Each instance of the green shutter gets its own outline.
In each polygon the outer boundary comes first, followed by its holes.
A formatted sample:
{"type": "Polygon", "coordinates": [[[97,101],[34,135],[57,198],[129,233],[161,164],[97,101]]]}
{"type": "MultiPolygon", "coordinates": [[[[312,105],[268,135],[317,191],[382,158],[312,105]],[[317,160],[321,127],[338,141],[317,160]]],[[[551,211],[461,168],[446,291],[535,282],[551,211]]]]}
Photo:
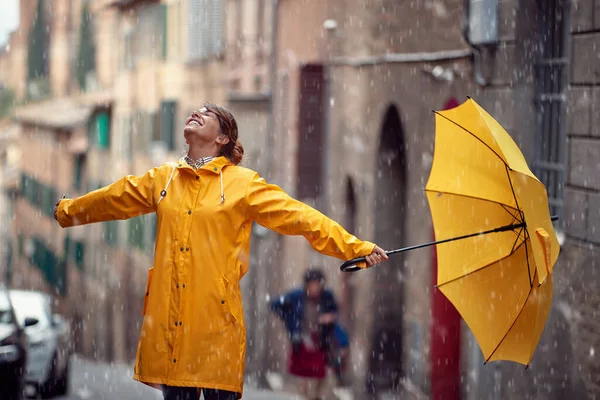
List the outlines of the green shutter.
{"type": "Polygon", "coordinates": [[[23,256],[24,254],[24,237],[22,233],[19,233],[18,236],[18,254],[19,256],[23,256]]]}
{"type": "Polygon", "coordinates": [[[175,145],[174,141],[175,119],[176,114],[177,110],[177,101],[162,101],[161,104],[160,114],[161,130],[161,140],[165,142],[169,150],[174,150],[175,145]]]}
{"type": "Polygon", "coordinates": [[[106,243],[112,246],[115,246],[118,242],[118,222],[116,221],[109,221],[105,223],[104,230],[104,239],[106,243]]]}
{"type": "Polygon", "coordinates": [[[73,178],[73,188],[77,190],[81,190],[82,178],[82,172],[84,160],[84,156],[81,154],[77,154],[79,155],[75,155],[74,159],[73,178]]]}
{"type": "Polygon", "coordinates": [[[109,119],[107,112],[100,112],[96,117],[97,141],[98,145],[101,149],[105,149],[109,148],[110,144],[109,119]]]}
{"type": "Polygon", "coordinates": [[[66,235],[64,239],[64,253],[63,258],[64,260],[68,260],[70,259],[71,251],[71,240],[69,235],[66,235]]]}
{"type": "Polygon", "coordinates": [[[162,26],[163,30],[162,35],[162,58],[160,59],[165,60],[167,57],[167,42],[168,22],[167,5],[165,4],[161,4],[161,10],[160,10],[162,21],[162,26]]]}
{"type": "Polygon", "coordinates": [[[84,255],[85,246],[83,242],[81,241],[76,241],[75,244],[75,263],[78,268],[78,269],[82,271],[84,266],[84,261],[85,253],[84,255]]]}

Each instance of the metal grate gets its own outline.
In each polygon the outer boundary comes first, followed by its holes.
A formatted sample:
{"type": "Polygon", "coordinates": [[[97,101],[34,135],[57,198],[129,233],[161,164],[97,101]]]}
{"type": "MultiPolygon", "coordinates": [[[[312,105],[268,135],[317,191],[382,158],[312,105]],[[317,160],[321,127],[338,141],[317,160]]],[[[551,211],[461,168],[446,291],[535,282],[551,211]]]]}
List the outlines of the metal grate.
{"type": "Polygon", "coordinates": [[[570,21],[569,11],[569,2],[565,0],[546,0],[538,2],[539,10],[539,41],[540,57],[536,65],[536,152],[534,165],[534,172],[545,185],[548,191],[550,210],[551,215],[562,216],[565,176],[566,154],[566,132],[565,123],[567,99],[569,54],[568,37],[570,21]]]}

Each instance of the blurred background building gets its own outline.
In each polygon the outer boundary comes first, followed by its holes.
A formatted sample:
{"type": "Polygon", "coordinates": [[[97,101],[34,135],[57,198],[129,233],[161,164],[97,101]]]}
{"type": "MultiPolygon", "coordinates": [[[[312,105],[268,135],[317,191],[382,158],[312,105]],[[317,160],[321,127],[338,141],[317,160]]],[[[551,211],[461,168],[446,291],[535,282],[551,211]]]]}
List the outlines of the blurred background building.
{"type": "Polygon", "coordinates": [[[342,276],[337,261],[316,255],[302,238],[277,236],[256,225],[253,231],[252,266],[243,282],[248,332],[247,377],[266,385],[266,371],[284,371],[288,344],[282,327],[267,312],[267,298],[299,283],[306,266],[326,266],[328,282],[341,300],[341,318],[352,336],[351,373],[357,399],[397,394],[438,398],[593,398],[600,393],[598,265],[600,234],[600,0],[435,0],[407,2],[388,0],[20,0],[20,24],[0,51],[0,167],[3,189],[0,213],[6,223],[0,232],[3,279],[9,286],[42,289],[53,294],[74,325],[76,349],[83,355],[105,360],[131,361],[135,353],[147,270],[152,261],[155,220],[153,216],[63,230],[52,219],[52,206],[64,193],[71,197],[99,188],[126,174],[141,174],[154,165],[179,158],[183,149],[182,125],[187,115],[207,101],[228,105],[236,116],[247,157],[245,163],[293,195],[333,217],[358,236],[390,249],[432,240],[433,233],[424,191],[433,155],[434,119],[430,109],[453,108],[470,95],[492,114],[517,141],[533,170],[548,188],[552,213],[561,217],[558,227],[564,247],[555,274],[554,303],[542,340],[529,368],[503,363],[484,366],[479,349],[451,305],[434,288],[436,267],[434,250],[417,250],[368,271],[342,276]]]}

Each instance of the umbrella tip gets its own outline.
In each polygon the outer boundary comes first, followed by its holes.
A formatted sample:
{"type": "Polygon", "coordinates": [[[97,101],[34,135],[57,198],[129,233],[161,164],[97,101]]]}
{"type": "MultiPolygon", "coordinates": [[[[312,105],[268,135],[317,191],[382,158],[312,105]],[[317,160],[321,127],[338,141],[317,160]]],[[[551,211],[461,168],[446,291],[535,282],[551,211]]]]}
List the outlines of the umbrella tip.
{"type": "Polygon", "coordinates": [[[466,98],[467,96],[467,99],[472,99],[470,95],[469,97],[467,94],[466,98]]]}
{"type": "Polygon", "coordinates": [[[525,366],[525,370],[527,370],[529,366],[529,364],[526,364],[525,366]]]}
{"type": "Polygon", "coordinates": [[[483,363],[484,367],[487,363],[487,361],[486,361],[483,363]]]}

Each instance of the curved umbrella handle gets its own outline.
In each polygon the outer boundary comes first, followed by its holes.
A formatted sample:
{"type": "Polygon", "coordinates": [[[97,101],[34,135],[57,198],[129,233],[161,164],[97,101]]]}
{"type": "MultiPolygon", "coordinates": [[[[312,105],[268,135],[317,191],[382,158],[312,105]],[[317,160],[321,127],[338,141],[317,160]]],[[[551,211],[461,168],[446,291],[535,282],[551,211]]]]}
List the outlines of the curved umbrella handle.
{"type": "Polygon", "coordinates": [[[343,272],[355,272],[365,268],[358,267],[357,264],[364,263],[366,262],[366,257],[362,256],[364,257],[360,257],[349,260],[345,262],[340,266],[340,270],[343,272]]]}

